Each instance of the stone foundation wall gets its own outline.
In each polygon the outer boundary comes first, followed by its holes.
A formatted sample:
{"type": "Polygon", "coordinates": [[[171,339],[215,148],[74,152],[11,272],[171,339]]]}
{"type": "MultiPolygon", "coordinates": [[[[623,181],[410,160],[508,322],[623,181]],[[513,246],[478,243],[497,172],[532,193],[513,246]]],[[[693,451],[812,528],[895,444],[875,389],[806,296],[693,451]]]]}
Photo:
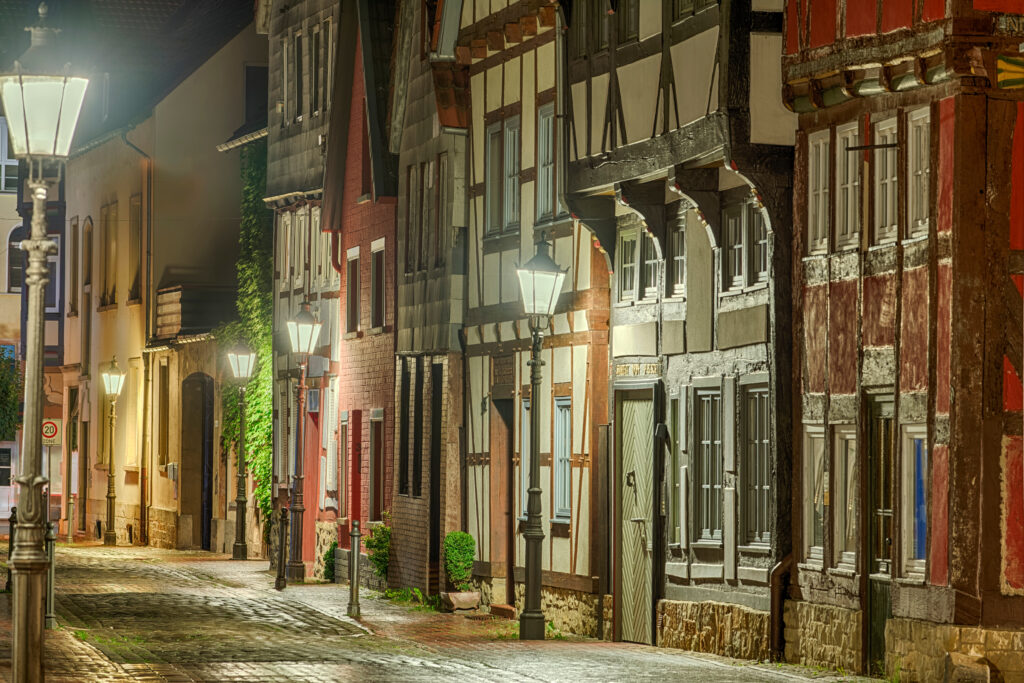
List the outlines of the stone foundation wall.
{"type": "Polygon", "coordinates": [[[276,575],[279,553],[279,540],[281,520],[280,508],[276,506],[269,522],[270,527],[268,552],[270,564],[270,571],[276,575]]]}
{"type": "Polygon", "coordinates": [[[151,507],[148,511],[148,537],[149,545],[159,548],[175,549],[177,540],[177,515],[175,511],[164,510],[151,507]]]}
{"type": "Polygon", "coordinates": [[[989,629],[936,623],[895,617],[886,622],[886,675],[906,682],[943,680],[947,653],[956,653],[988,660],[993,680],[1024,681],[1024,630],[989,629]]]}
{"type": "MultiPolygon", "coordinates": [[[[806,666],[819,666],[856,673],[861,673],[862,642],[861,633],[862,615],[860,611],[802,601],[788,600],[784,606],[785,661],[806,666]]],[[[765,639],[767,644],[767,624],[765,630],[765,639]]]]}
{"type": "MultiPolygon", "coordinates": [[[[561,631],[592,637],[599,637],[600,633],[601,610],[599,604],[599,596],[593,594],[542,585],[541,594],[542,609],[546,621],[553,623],[554,627],[561,631]]],[[[525,584],[517,583],[515,588],[517,616],[525,606],[525,584]]]]}
{"type": "Polygon", "coordinates": [[[338,541],[337,525],[333,522],[322,522],[318,521],[315,525],[315,543],[313,573],[313,577],[317,579],[334,581],[334,577],[328,577],[325,573],[325,569],[324,556],[331,546],[331,544],[338,541]]]}
{"type": "Polygon", "coordinates": [[[729,657],[761,661],[769,658],[770,626],[770,613],[731,604],[715,602],[688,602],[668,600],[660,600],[657,609],[658,631],[656,641],[658,646],[715,654],[729,657]]]}
{"type": "MultiPolygon", "coordinates": [[[[365,554],[359,553],[360,562],[359,567],[360,572],[359,579],[360,586],[381,592],[387,590],[387,580],[376,575],[373,565],[365,554]]],[[[349,579],[349,563],[352,551],[340,548],[336,551],[335,568],[335,583],[347,583],[349,579]]]]}

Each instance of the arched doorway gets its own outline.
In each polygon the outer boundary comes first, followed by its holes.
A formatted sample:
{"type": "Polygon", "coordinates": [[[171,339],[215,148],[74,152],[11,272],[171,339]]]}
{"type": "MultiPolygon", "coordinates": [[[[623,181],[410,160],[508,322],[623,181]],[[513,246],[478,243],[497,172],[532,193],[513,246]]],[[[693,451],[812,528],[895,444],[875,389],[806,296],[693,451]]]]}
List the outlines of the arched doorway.
{"type": "MultiPolygon", "coordinates": [[[[179,480],[180,502],[179,528],[191,521],[191,542],[183,544],[191,547],[198,546],[205,550],[211,550],[213,451],[213,424],[214,394],[212,378],[204,373],[193,373],[182,382],[181,427],[181,467],[179,480]]],[[[180,528],[179,537],[181,543],[184,535],[180,528]]]]}

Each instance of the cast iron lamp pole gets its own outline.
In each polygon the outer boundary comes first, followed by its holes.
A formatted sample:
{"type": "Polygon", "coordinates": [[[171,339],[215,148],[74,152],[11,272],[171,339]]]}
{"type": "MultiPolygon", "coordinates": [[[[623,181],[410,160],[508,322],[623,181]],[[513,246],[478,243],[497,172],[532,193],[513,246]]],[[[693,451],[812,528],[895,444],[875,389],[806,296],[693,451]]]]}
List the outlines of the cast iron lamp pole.
{"type": "Polygon", "coordinates": [[[105,392],[110,401],[107,488],[106,500],[107,504],[106,517],[106,527],[104,531],[104,545],[112,546],[116,545],[115,513],[116,501],[114,444],[115,440],[116,411],[116,401],[122,388],[124,380],[124,374],[117,365],[115,356],[101,371],[101,375],[105,392]]]}
{"type": "Polygon", "coordinates": [[[542,232],[537,245],[537,254],[517,270],[525,311],[527,315],[532,338],[530,367],[531,371],[530,432],[530,461],[527,518],[522,530],[526,541],[525,606],[520,615],[520,640],[544,640],[545,621],[541,606],[541,560],[544,535],[541,518],[542,513],[539,454],[540,450],[540,426],[539,411],[543,361],[541,359],[543,332],[549,327],[566,272],[558,267],[548,253],[549,245],[542,232]]]}
{"type": "Polygon", "coordinates": [[[287,580],[291,582],[303,582],[305,578],[305,568],[302,558],[303,506],[303,475],[304,453],[306,375],[309,355],[313,353],[319,340],[321,324],[309,311],[309,303],[304,301],[301,305],[301,309],[294,319],[288,321],[287,326],[292,349],[300,357],[300,381],[298,387],[298,427],[296,431],[296,455],[291,502],[291,522],[290,557],[286,569],[287,580]]]}
{"type": "Polygon", "coordinates": [[[228,352],[228,360],[235,379],[240,381],[239,397],[240,433],[237,448],[236,536],[233,548],[233,560],[248,560],[246,533],[246,513],[247,509],[246,492],[246,475],[244,454],[245,438],[246,388],[255,364],[256,354],[244,348],[240,347],[228,352]]]}
{"type": "Polygon", "coordinates": [[[30,238],[20,244],[28,252],[25,342],[25,376],[23,454],[17,483],[19,516],[13,549],[10,558],[14,598],[12,609],[12,674],[15,681],[43,681],[44,584],[48,561],[44,546],[45,529],[42,490],[47,481],[41,472],[42,448],[41,440],[43,361],[44,294],[48,278],[47,255],[56,251],[56,245],[46,236],[46,205],[50,183],[44,176],[44,163],[56,167],[67,156],[88,83],[87,79],[72,77],[53,49],[57,30],[46,26],[47,5],[39,5],[39,23],[29,29],[31,36],[30,48],[14,63],[14,73],[0,75],[0,93],[14,155],[25,160],[29,172],[26,187],[33,203],[30,238]]]}

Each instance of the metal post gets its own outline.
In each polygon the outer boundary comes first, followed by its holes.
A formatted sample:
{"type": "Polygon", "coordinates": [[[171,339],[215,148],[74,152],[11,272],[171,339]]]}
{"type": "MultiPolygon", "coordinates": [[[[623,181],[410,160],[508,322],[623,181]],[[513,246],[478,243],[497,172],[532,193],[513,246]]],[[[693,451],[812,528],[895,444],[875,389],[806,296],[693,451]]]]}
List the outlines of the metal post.
{"type": "Polygon", "coordinates": [[[543,331],[546,327],[547,316],[531,315],[529,321],[532,336],[531,359],[528,364],[531,368],[530,425],[530,462],[527,519],[523,527],[523,535],[526,541],[525,604],[520,616],[520,640],[544,640],[545,621],[541,606],[541,557],[544,535],[541,518],[540,457],[540,423],[539,416],[542,369],[544,363],[541,359],[543,331]]]}
{"type": "Polygon", "coordinates": [[[298,389],[298,427],[296,431],[296,457],[291,504],[291,539],[290,558],[287,568],[287,577],[290,582],[305,582],[305,568],[302,557],[303,515],[304,510],[303,499],[303,477],[305,422],[306,416],[305,408],[306,376],[308,358],[304,353],[300,365],[300,381],[298,389]]]}
{"type": "Polygon", "coordinates": [[[45,574],[47,563],[44,541],[43,511],[40,506],[42,489],[47,482],[41,472],[42,434],[44,292],[48,279],[47,256],[56,251],[56,246],[46,236],[46,208],[49,183],[42,179],[42,167],[41,163],[26,183],[33,200],[30,240],[21,242],[21,248],[28,252],[27,284],[26,347],[23,445],[20,473],[16,480],[19,485],[18,504],[20,511],[13,551],[10,560],[13,582],[13,621],[12,674],[15,681],[43,681],[43,642],[44,634],[43,611],[45,574]]]}
{"type": "Polygon", "coordinates": [[[352,618],[360,618],[359,589],[359,565],[361,542],[361,537],[359,521],[354,519],[352,522],[352,528],[350,534],[349,572],[350,588],[350,597],[347,612],[348,616],[352,618]]]}
{"type": "MultiPolygon", "coordinates": [[[[8,558],[12,557],[15,537],[15,532],[17,524],[17,506],[12,506],[9,520],[8,558]]],[[[5,588],[5,592],[11,592],[13,589],[13,573],[12,566],[8,562],[8,570],[7,583],[5,588]]]]}
{"type": "Polygon", "coordinates": [[[240,389],[240,435],[237,450],[237,480],[236,503],[236,536],[233,548],[233,560],[248,560],[246,533],[246,483],[244,449],[245,439],[245,420],[246,402],[245,395],[246,389],[244,382],[240,389]]]}
{"type": "Polygon", "coordinates": [[[49,522],[46,537],[46,550],[49,563],[47,575],[46,609],[45,618],[45,629],[53,629],[56,625],[56,620],[54,612],[54,591],[55,569],[54,561],[55,547],[55,543],[57,536],[57,524],[53,522],[49,522]]]}
{"type": "Polygon", "coordinates": [[[69,544],[73,543],[74,522],[75,500],[74,496],[69,495],[68,500],[67,534],[67,541],[69,544]]]}
{"type": "Polygon", "coordinates": [[[116,409],[116,394],[111,394],[110,403],[108,458],[107,489],[106,500],[107,504],[106,519],[106,527],[104,531],[104,545],[113,546],[117,544],[115,524],[115,506],[116,500],[114,450],[115,431],[116,409]]]}
{"type": "Polygon", "coordinates": [[[288,508],[281,507],[281,511],[279,529],[279,540],[277,570],[275,582],[275,589],[280,591],[286,587],[287,583],[285,577],[286,545],[287,537],[288,515],[288,508]]]}

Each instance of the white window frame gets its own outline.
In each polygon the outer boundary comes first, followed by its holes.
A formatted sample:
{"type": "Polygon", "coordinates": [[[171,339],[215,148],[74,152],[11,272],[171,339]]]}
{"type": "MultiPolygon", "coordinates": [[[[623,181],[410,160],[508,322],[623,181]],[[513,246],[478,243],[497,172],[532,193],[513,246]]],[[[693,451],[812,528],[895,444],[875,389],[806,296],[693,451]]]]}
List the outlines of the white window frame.
{"type": "Polygon", "coordinates": [[[908,239],[927,234],[930,216],[930,160],[931,155],[930,132],[930,107],[922,107],[907,114],[907,203],[908,239]]]}
{"type": "Polygon", "coordinates": [[[554,471],[554,516],[557,521],[568,521],[571,517],[571,489],[572,422],[571,397],[554,397],[554,423],[552,452],[553,456],[552,460],[554,471]]]}
{"type": "Polygon", "coordinates": [[[6,120],[3,116],[0,116],[0,193],[16,193],[18,189],[19,177],[19,163],[18,159],[8,154],[10,145],[8,139],[9,132],[6,120]],[[8,184],[13,177],[14,182],[13,187],[8,188],[8,184]]]}
{"type": "Polygon", "coordinates": [[[291,284],[293,268],[291,261],[292,244],[291,223],[291,213],[287,212],[278,214],[278,259],[279,269],[278,274],[280,291],[288,290],[291,284]]]}
{"type": "Polygon", "coordinates": [[[824,558],[824,538],[825,528],[824,506],[828,491],[827,473],[824,466],[825,462],[826,440],[824,425],[804,425],[803,462],[803,498],[804,512],[803,527],[804,531],[803,548],[805,562],[821,566],[824,558]],[[821,504],[821,544],[815,544],[815,529],[814,510],[815,504],[821,504]]]}
{"type": "Polygon", "coordinates": [[[639,275],[638,268],[640,237],[638,228],[630,228],[619,232],[618,240],[617,257],[619,261],[618,291],[619,301],[632,301],[637,299],[637,295],[639,275]],[[633,242],[632,253],[626,258],[625,242],[633,242]],[[627,274],[630,283],[627,286],[627,274]]]}
{"type": "Polygon", "coordinates": [[[45,293],[52,284],[55,297],[53,306],[45,305],[45,313],[59,313],[61,306],[62,283],[60,259],[62,255],[60,247],[62,238],[58,235],[48,235],[47,237],[56,244],[56,249],[46,255],[46,259],[47,265],[53,264],[54,282],[48,283],[44,291],[44,305],[45,303],[45,293]]]}
{"type": "Polygon", "coordinates": [[[850,571],[856,571],[857,563],[859,504],[859,460],[856,425],[835,425],[833,432],[833,464],[832,468],[830,505],[832,516],[833,565],[838,568],[850,571]],[[852,537],[852,550],[845,549],[844,538],[852,537]]]}
{"type": "Polygon", "coordinates": [[[519,116],[513,116],[503,122],[503,139],[504,143],[503,168],[503,231],[513,231],[518,229],[520,224],[521,202],[520,174],[521,168],[521,125],[519,116]]]}
{"type": "Polygon", "coordinates": [[[294,288],[303,288],[305,283],[307,261],[306,257],[308,246],[308,233],[305,209],[300,209],[293,214],[293,243],[294,251],[291,255],[294,267],[293,272],[292,284],[294,288]]]}
{"type": "Polygon", "coordinates": [[[695,529],[698,541],[721,543],[723,539],[724,519],[724,456],[723,443],[724,429],[723,418],[724,406],[723,393],[720,387],[696,389],[694,403],[694,437],[695,441],[694,466],[696,471],[694,478],[695,529]]]}
{"type": "Polygon", "coordinates": [[[811,255],[827,253],[828,248],[829,223],[830,161],[830,129],[825,130],[808,135],[808,173],[807,252],[811,255]]]}
{"type": "MultiPolygon", "coordinates": [[[[504,227],[503,223],[504,211],[503,206],[504,178],[494,179],[494,155],[501,155],[501,160],[497,165],[500,169],[504,169],[503,155],[504,141],[501,121],[488,126],[485,132],[485,209],[484,213],[485,221],[485,235],[500,234],[504,227]],[[491,214],[497,214],[497,219],[491,214]]],[[[413,232],[409,230],[409,240],[413,232]]],[[[411,250],[407,249],[407,254],[412,254],[411,250]]],[[[415,197],[411,202],[416,203],[415,197]]],[[[411,269],[407,266],[407,272],[411,269]]]]}
{"type": "Polygon", "coordinates": [[[549,220],[555,217],[557,200],[555,196],[556,152],[556,139],[554,102],[550,102],[538,108],[537,139],[537,209],[536,213],[538,220],[549,220]]]}
{"type": "Polygon", "coordinates": [[[379,315],[380,319],[378,326],[377,313],[374,304],[376,298],[374,294],[378,286],[375,274],[377,269],[376,264],[376,255],[385,251],[385,238],[380,238],[371,243],[370,280],[370,324],[372,329],[383,328],[386,323],[387,302],[386,297],[387,289],[386,256],[382,255],[380,268],[384,270],[381,278],[380,307],[379,315]]]}
{"type": "Polygon", "coordinates": [[[346,256],[345,329],[346,334],[358,332],[361,328],[361,265],[359,261],[359,246],[348,249],[346,256]],[[350,271],[355,263],[355,279],[354,308],[353,306],[352,280],[349,276],[350,271]],[[353,307],[355,314],[355,318],[353,327],[352,312],[353,307]]]}
{"type": "Polygon", "coordinates": [[[685,249],[686,232],[689,214],[691,209],[681,210],[673,222],[669,233],[670,247],[670,262],[667,268],[666,278],[668,279],[668,294],[672,297],[685,297],[685,280],[686,276],[685,249]]]}
{"type": "Polygon", "coordinates": [[[771,540],[772,501],[773,495],[771,481],[772,461],[770,392],[767,382],[744,385],[742,418],[743,432],[743,489],[744,493],[746,542],[750,545],[769,545],[771,540]]]}
{"type": "Polygon", "coordinates": [[[522,398],[521,403],[520,438],[520,519],[525,519],[527,514],[530,459],[530,410],[531,402],[529,398],[522,398]]]}
{"type": "Polygon", "coordinates": [[[723,291],[741,289],[746,285],[745,266],[746,260],[744,242],[746,205],[738,202],[727,205],[722,211],[722,229],[724,240],[722,255],[724,277],[723,282],[723,291]]]}
{"type": "Polygon", "coordinates": [[[22,251],[18,245],[22,240],[13,241],[12,236],[16,231],[22,228],[23,224],[17,224],[8,233],[6,242],[7,246],[7,257],[4,264],[6,285],[5,292],[13,294],[20,293],[25,283],[25,273],[26,267],[22,251]],[[22,256],[21,277],[21,281],[16,287],[11,284],[11,275],[10,260],[20,255],[22,256]]]}
{"type": "Polygon", "coordinates": [[[931,454],[928,447],[927,427],[923,424],[901,426],[901,475],[899,504],[901,509],[900,524],[902,567],[902,574],[905,578],[921,581],[925,579],[927,567],[928,537],[930,530],[929,518],[930,458],[931,454]],[[922,446],[923,483],[922,494],[923,500],[917,500],[915,486],[915,474],[916,468],[914,446],[919,439],[922,446]],[[916,537],[915,514],[920,504],[924,518],[924,538],[920,540],[924,547],[923,557],[915,558],[914,544],[916,537]]]}
{"type": "MultiPolygon", "coordinates": [[[[877,245],[894,242],[898,239],[899,174],[898,169],[898,147],[878,147],[874,153],[874,235],[873,244],[877,245]]],[[[874,145],[898,145],[897,118],[890,118],[874,124],[874,145]]]]}
{"type": "Polygon", "coordinates": [[[762,208],[755,200],[748,204],[746,215],[747,226],[745,232],[750,257],[748,263],[748,280],[750,284],[754,284],[767,282],[770,269],[769,251],[768,224],[767,218],[762,208]]]}
{"type": "Polygon", "coordinates": [[[862,152],[847,150],[861,145],[859,122],[856,121],[836,127],[835,157],[836,171],[836,187],[837,197],[834,222],[836,232],[835,243],[837,248],[856,246],[859,241],[860,228],[861,180],[861,166],[862,152]]]}
{"type": "Polygon", "coordinates": [[[659,279],[660,261],[657,246],[653,236],[645,229],[639,229],[640,249],[638,272],[639,277],[638,290],[640,298],[646,300],[657,299],[659,291],[659,279]]]}

